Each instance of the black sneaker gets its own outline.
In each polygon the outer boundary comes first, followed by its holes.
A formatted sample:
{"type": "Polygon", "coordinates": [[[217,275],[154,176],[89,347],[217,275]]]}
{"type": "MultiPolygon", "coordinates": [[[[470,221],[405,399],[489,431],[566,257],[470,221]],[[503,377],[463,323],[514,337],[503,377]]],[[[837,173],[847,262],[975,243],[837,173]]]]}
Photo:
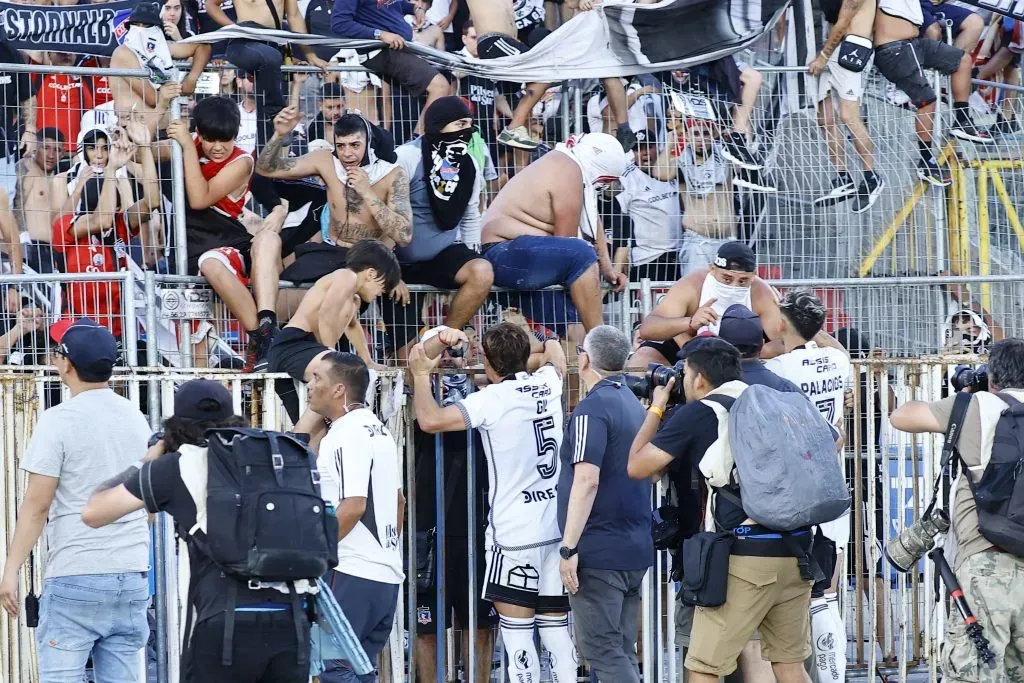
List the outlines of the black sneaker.
{"type": "Polygon", "coordinates": [[[725,143],[722,148],[722,155],[732,163],[737,165],[746,170],[755,171],[759,170],[763,167],[754,156],[748,147],[746,139],[744,135],[734,131],[725,136],[724,141],[725,143]]]}
{"type": "Polygon", "coordinates": [[[847,173],[840,173],[833,177],[830,187],[828,191],[813,200],[813,205],[832,205],[847,200],[857,192],[857,188],[852,179],[847,173]]]}
{"type": "Polygon", "coordinates": [[[629,152],[636,146],[637,140],[636,134],[630,128],[628,122],[618,125],[615,136],[622,146],[624,151],[629,152]]]}
{"type": "Polygon", "coordinates": [[[972,120],[968,117],[963,117],[962,120],[957,120],[959,117],[954,116],[954,122],[950,129],[950,135],[961,140],[984,144],[989,144],[993,142],[993,137],[987,132],[979,130],[972,120]]]}
{"type": "Polygon", "coordinates": [[[885,186],[884,180],[876,175],[865,175],[864,179],[857,189],[857,194],[851,207],[853,212],[858,214],[866,212],[877,200],[885,186]]]}
{"type": "Polygon", "coordinates": [[[1014,135],[1017,131],[1016,120],[1008,120],[1000,117],[1000,119],[988,130],[994,139],[1014,135]]]}
{"type": "Polygon", "coordinates": [[[745,188],[756,192],[773,193],[778,191],[776,185],[768,180],[763,173],[742,170],[733,176],[733,182],[734,186],[745,188]]]}
{"type": "Polygon", "coordinates": [[[945,169],[939,166],[936,160],[933,157],[927,160],[922,160],[918,163],[917,172],[919,178],[932,185],[940,187],[946,187],[950,185],[952,181],[950,173],[945,169]]]}

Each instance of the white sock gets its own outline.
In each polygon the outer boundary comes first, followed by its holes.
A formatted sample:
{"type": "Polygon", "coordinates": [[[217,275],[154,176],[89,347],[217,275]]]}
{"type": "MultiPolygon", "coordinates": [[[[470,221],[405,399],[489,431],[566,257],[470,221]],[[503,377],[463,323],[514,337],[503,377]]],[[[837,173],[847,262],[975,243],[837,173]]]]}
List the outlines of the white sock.
{"type": "Polygon", "coordinates": [[[825,597],[811,600],[811,623],[814,664],[814,683],[842,683],[845,679],[846,649],[845,631],[836,609],[834,614],[825,597]]]}
{"type": "Polygon", "coordinates": [[[508,671],[511,683],[540,683],[540,670],[539,659],[534,641],[534,617],[520,618],[500,616],[499,624],[505,651],[509,660],[508,671]]]}
{"type": "Polygon", "coordinates": [[[550,669],[553,683],[568,683],[576,681],[578,658],[575,646],[569,633],[568,614],[558,616],[536,615],[536,623],[542,644],[548,651],[550,658],[550,669]]]}

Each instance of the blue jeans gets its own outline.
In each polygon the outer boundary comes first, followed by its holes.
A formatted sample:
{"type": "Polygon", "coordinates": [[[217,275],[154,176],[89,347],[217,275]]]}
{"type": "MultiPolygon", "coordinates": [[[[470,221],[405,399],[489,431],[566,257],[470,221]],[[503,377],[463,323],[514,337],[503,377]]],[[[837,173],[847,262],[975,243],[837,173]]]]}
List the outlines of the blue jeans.
{"type": "Polygon", "coordinates": [[[578,238],[543,236],[521,236],[512,240],[486,245],[483,255],[492,265],[494,272],[494,285],[529,293],[510,298],[509,305],[519,305],[524,314],[534,322],[554,329],[560,336],[564,336],[566,326],[579,321],[578,313],[566,291],[535,291],[554,285],[570,286],[597,262],[597,255],[593,246],[578,238]]]}
{"type": "Polygon", "coordinates": [[[49,578],[45,580],[40,605],[39,625],[36,631],[40,683],[80,683],[84,679],[86,663],[91,653],[96,679],[105,683],[137,683],[145,678],[140,671],[138,653],[147,643],[149,632],[147,609],[149,602],[149,588],[146,572],[120,574],[88,575],[49,578]]]}

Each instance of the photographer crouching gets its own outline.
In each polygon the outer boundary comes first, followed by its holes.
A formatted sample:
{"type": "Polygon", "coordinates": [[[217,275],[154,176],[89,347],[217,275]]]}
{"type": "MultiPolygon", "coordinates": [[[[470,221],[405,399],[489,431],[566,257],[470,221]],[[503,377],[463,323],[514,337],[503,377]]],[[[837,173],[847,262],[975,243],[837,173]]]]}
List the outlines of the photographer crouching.
{"type": "Polygon", "coordinates": [[[671,467],[677,480],[681,473],[697,472],[706,482],[710,494],[703,528],[682,543],[682,604],[696,606],[685,666],[690,683],[712,683],[736,670],[738,657],[756,629],[760,631],[762,656],[771,663],[778,683],[805,683],[809,680],[803,664],[811,652],[809,610],[812,579],[823,576],[811,557],[811,525],[836,518],[849,508],[849,497],[835,453],[833,432],[804,396],[743,383],[740,353],[725,340],[710,337],[694,339],[682,350],[683,369],[661,370],[670,377],[652,391],[647,416],[630,449],[628,473],[633,479],[647,478],[671,467]],[[670,400],[686,402],[675,409],[663,427],[661,422],[670,400]],[[681,378],[682,393],[675,389],[681,378]]]}
{"type": "MultiPolygon", "coordinates": [[[[1024,458],[1024,339],[1005,339],[991,345],[986,386],[983,369],[964,379],[959,371],[953,382],[959,393],[934,403],[912,401],[897,408],[890,417],[894,428],[908,433],[946,433],[943,466],[955,455],[963,466],[954,488],[949,514],[931,504],[919,521],[906,529],[886,547],[886,555],[897,568],[905,572],[915,568],[919,559],[933,546],[935,537],[951,527],[955,541],[954,576],[942,576],[956,601],[955,589],[949,584],[959,578],[964,600],[956,602],[964,619],[949,618],[943,652],[943,673],[946,681],[1021,681],[1024,670],[1024,479],[1019,475],[1024,458]],[[976,622],[964,612],[963,601],[977,618],[976,622]]],[[[941,572],[944,563],[942,551],[931,552],[941,572]]]]}

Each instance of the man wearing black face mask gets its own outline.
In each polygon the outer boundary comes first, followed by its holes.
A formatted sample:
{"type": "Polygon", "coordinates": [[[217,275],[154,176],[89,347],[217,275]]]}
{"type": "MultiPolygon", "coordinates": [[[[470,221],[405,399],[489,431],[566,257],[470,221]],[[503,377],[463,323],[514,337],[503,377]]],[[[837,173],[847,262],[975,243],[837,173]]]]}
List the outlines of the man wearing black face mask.
{"type": "MultiPolygon", "coordinates": [[[[474,250],[480,243],[480,199],[484,181],[481,163],[470,153],[475,144],[482,152],[483,144],[473,125],[472,113],[463,98],[450,96],[439,98],[424,111],[424,136],[397,148],[398,162],[410,179],[410,200],[415,228],[411,242],[395,249],[402,267],[403,281],[409,284],[426,284],[437,288],[458,290],[451,302],[445,324],[458,330],[469,323],[485,299],[493,282],[492,266],[474,250]]],[[[415,295],[409,305],[385,305],[384,316],[397,349],[406,345],[420,326],[417,314],[421,307],[415,295]]]]}

